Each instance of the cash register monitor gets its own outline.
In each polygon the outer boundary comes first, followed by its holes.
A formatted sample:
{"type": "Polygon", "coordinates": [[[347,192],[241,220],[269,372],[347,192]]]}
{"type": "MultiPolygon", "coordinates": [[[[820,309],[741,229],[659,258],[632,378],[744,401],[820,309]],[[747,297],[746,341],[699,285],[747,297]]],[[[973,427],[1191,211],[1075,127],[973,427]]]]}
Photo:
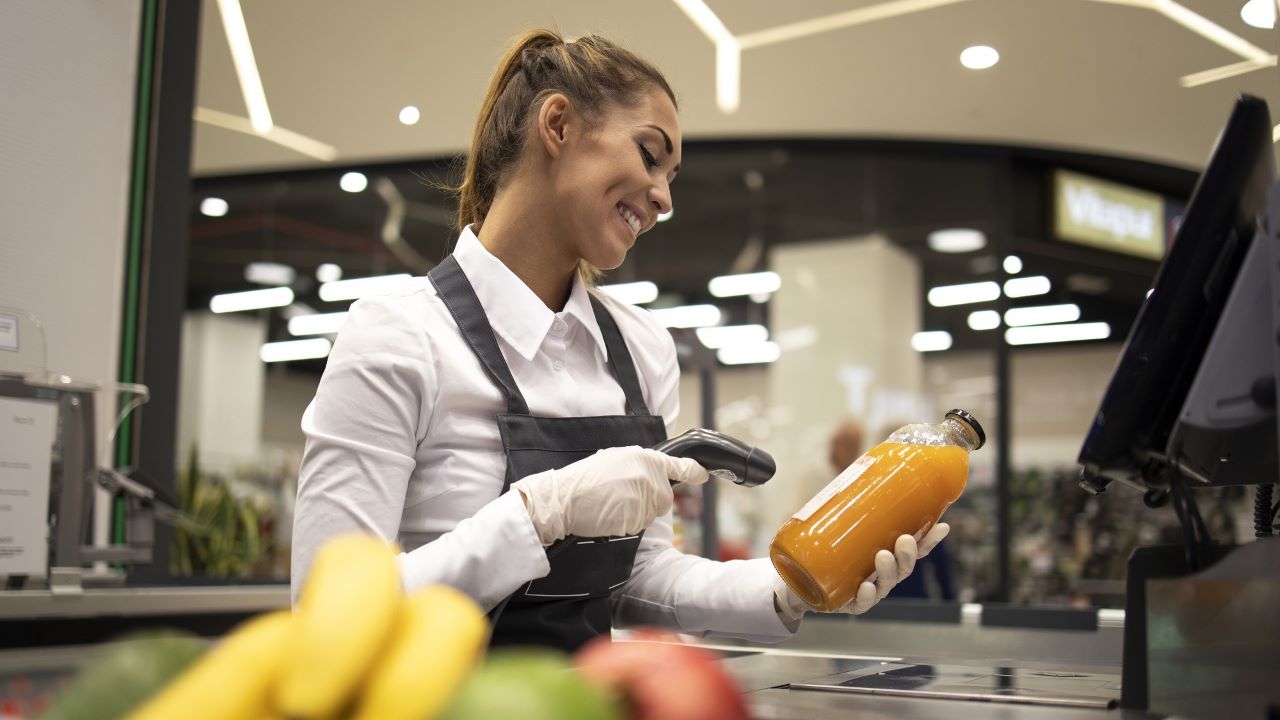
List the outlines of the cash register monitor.
{"type": "MultiPolygon", "coordinates": [[[[1221,344],[1232,340],[1214,335],[1253,244],[1259,247],[1253,258],[1262,262],[1266,244],[1254,241],[1275,174],[1270,120],[1265,101],[1245,95],[1238,99],[1208,163],[1193,192],[1182,223],[1158,271],[1154,287],[1139,312],[1080,453],[1081,487],[1096,494],[1116,480],[1144,489],[1156,489],[1166,485],[1170,445],[1194,382],[1204,384],[1197,377],[1212,341],[1221,344]]],[[[1272,430],[1260,439],[1274,468],[1276,439],[1274,428],[1274,372],[1267,373],[1272,383],[1268,421],[1272,430]]],[[[1222,442],[1238,436],[1237,432],[1216,436],[1216,444],[1197,439],[1201,450],[1231,452],[1222,442]]],[[[1241,482],[1214,475],[1212,467],[1208,477],[1196,477],[1202,482],[1241,482]]],[[[1229,358],[1232,353],[1219,348],[1217,355],[1229,358]]],[[[1201,469],[1213,464],[1200,462],[1201,469]]]]}

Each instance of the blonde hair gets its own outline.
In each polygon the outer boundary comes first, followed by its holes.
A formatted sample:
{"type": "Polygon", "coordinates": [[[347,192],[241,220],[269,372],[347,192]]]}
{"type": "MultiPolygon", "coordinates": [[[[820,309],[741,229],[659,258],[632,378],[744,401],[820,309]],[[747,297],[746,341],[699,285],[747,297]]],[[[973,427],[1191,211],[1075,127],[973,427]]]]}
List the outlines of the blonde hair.
{"type": "MultiPolygon", "coordinates": [[[[529,120],[548,96],[560,92],[569,98],[575,108],[590,122],[600,117],[610,104],[634,105],[652,88],[662,89],[675,105],[675,96],[661,72],[654,66],[605,38],[589,35],[568,43],[555,31],[543,29],[530,31],[514,41],[502,58],[490,82],[473,133],[461,184],[450,189],[458,196],[458,228],[475,225],[477,230],[483,223],[506,172],[516,163],[523,151],[529,120]]],[[[582,261],[579,268],[584,280],[594,284],[601,271],[582,261]]]]}

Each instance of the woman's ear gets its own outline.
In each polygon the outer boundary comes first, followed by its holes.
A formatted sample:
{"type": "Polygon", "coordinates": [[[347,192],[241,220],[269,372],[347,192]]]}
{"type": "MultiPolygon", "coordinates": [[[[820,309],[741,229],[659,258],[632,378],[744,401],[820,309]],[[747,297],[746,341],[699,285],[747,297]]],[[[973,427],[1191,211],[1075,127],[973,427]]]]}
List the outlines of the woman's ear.
{"type": "Polygon", "coordinates": [[[561,93],[554,93],[544,100],[539,110],[536,132],[537,138],[547,154],[553,158],[558,158],[563,151],[573,119],[573,109],[568,97],[561,93]]]}

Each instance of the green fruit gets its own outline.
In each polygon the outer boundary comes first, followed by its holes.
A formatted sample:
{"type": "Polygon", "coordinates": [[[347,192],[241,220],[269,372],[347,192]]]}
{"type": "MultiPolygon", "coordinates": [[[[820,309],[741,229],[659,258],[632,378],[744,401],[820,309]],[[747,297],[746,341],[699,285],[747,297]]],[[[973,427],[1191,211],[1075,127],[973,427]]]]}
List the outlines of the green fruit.
{"type": "Polygon", "coordinates": [[[106,645],[80,669],[68,685],[60,691],[52,706],[40,716],[40,720],[113,720],[123,717],[170,682],[206,651],[207,643],[195,635],[174,631],[148,631],[127,636],[106,645]]]}
{"type": "Polygon", "coordinates": [[[489,654],[487,662],[468,679],[442,720],[492,720],[496,718],[520,718],[524,720],[621,720],[623,713],[619,704],[601,690],[585,681],[573,670],[568,656],[555,650],[531,649],[500,649],[489,654]]]}

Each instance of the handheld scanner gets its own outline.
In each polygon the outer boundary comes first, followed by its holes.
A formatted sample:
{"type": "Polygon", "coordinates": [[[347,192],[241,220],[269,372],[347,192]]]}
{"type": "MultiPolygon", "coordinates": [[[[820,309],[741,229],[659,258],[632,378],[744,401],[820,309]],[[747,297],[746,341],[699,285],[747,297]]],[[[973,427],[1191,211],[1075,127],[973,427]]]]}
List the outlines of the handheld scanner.
{"type": "Polygon", "coordinates": [[[652,448],[668,455],[693,459],[707,469],[712,476],[730,481],[741,486],[752,487],[764,484],[774,475],[776,468],[774,459],[765,451],[748,445],[732,437],[712,430],[696,428],[662,442],[652,448]]]}

